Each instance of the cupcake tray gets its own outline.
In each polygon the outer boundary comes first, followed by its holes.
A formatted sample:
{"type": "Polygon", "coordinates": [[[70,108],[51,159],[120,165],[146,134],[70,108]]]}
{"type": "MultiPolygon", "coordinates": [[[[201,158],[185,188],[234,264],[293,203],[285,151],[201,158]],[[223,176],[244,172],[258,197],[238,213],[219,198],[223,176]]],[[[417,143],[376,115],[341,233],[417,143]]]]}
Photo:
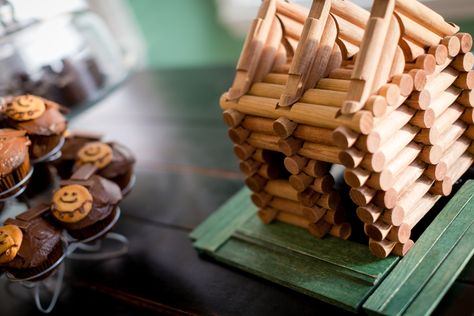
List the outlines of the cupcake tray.
{"type": "Polygon", "coordinates": [[[197,251],[217,260],[273,282],[353,312],[364,310],[370,314],[399,315],[412,314],[423,315],[432,312],[451,285],[468,263],[474,252],[474,180],[468,180],[450,200],[419,238],[409,253],[403,258],[392,256],[382,259],[372,256],[367,246],[351,241],[345,241],[331,237],[319,240],[308,234],[307,230],[282,223],[263,225],[256,216],[257,210],[250,200],[250,191],[246,188],[242,189],[192,232],[190,236],[197,251]]]}

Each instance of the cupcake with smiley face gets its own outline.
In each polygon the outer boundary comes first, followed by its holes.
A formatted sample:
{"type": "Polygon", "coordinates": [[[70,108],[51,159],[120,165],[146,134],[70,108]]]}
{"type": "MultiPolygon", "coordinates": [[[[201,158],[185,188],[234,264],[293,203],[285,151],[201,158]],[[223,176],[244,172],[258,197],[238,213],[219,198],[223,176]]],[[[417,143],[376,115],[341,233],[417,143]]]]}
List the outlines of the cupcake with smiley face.
{"type": "Polygon", "coordinates": [[[120,188],[114,183],[97,175],[93,175],[86,180],[70,180],[66,182],[67,183],[54,193],[51,206],[51,213],[61,226],[65,228],[71,236],[79,240],[87,239],[93,236],[100,236],[107,231],[104,231],[115,218],[117,206],[122,198],[120,188]]]}
{"type": "Polygon", "coordinates": [[[130,150],[124,146],[117,143],[90,142],[84,145],[78,152],[76,162],[73,169],[76,170],[82,166],[88,164],[94,165],[97,169],[97,174],[114,182],[124,191],[129,185],[132,179],[135,159],[130,150]]]}
{"type": "Polygon", "coordinates": [[[3,106],[3,112],[6,117],[6,123],[10,126],[18,130],[22,130],[26,132],[32,143],[30,147],[30,156],[32,160],[39,159],[43,157],[51,155],[59,151],[60,147],[67,124],[65,117],[61,114],[59,105],[51,101],[32,95],[23,95],[12,98],[8,98],[3,106]]]}

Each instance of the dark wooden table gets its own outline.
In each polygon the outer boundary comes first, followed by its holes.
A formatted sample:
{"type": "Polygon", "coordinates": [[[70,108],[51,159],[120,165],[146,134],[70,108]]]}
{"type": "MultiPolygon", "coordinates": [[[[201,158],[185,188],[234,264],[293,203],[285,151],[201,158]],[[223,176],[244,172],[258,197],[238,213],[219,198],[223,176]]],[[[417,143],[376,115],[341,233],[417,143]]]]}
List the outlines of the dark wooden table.
{"type": "MultiPolygon", "coordinates": [[[[135,189],[121,204],[123,215],[114,230],[127,236],[130,241],[129,253],[123,257],[94,263],[67,261],[66,283],[53,315],[101,315],[183,314],[240,315],[279,315],[331,313],[349,314],[331,306],[237,270],[198,256],[191,244],[187,234],[243,185],[218,105],[219,96],[230,85],[234,72],[232,68],[222,67],[209,69],[150,71],[133,75],[128,82],[98,104],[77,116],[71,123],[71,127],[105,132],[108,139],[120,141],[131,148],[138,157],[136,172],[138,180],[135,189]]],[[[438,307],[435,314],[448,315],[472,315],[474,311],[474,261],[470,262],[463,274],[454,284],[438,307]]],[[[11,288],[3,280],[0,284],[0,316],[36,314],[32,298],[23,289],[11,288]]]]}

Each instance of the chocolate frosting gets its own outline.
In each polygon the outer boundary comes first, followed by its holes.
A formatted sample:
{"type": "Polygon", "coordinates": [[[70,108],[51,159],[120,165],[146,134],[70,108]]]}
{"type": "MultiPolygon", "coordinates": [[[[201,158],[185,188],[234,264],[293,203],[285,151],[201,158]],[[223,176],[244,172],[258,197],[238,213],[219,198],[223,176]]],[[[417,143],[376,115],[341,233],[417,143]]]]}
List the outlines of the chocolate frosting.
{"type": "Polygon", "coordinates": [[[76,160],[78,151],[85,145],[90,142],[97,141],[97,139],[90,137],[77,136],[74,136],[70,137],[66,137],[66,140],[64,145],[61,151],[62,152],[61,159],[64,160],[71,160],[75,161],[76,160]]]}
{"type": "Polygon", "coordinates": [[[28,134],[35,135],[40,135],[44,136],[57,135],[61,134],[65,131],[67,123],[65,117],[60,113],[58,105],[54,103],[50,102],[46,102],[46,109],[44,113],[39,117],[35,119],[21,122],[13,120],[9,118],[7,120],[10,125],[18,129],[25,130],[28,134]]]}
{"type": "Polygon", "coordinates": [[[26,158],[28,154],[28,145],[30,145],[30,142],[26,136],[22,132],[11,129],[0,129],[0,178],[10,173],[17,168],[23,163],[26,158]]]}
{"type": "Polygon", "coordinates": [[[117,176],[121,175],[129,171],[133,166],[135,162],[135,158],[131,151],[126,147],[122,145],[115,143],[108,143],[112,148],[113,153],[112,160],[107,166],[100,170],[99,169],[99,174],[107,178],[113,178],[117,176]]]}
{"type": "Polygon", "coordinates": [[[34,268],[44,263],[57,244],[61,242],[60,237],[61,232],[42,218],[37,218],[28,222],[28,226],[21,228],[23,232],[23,239],[19,250],[15,258],[10,262],[4,265],[4,266],[15,269],[23,269],[34,268]]]}
{"type": "Polygon", "coordinates": [[[94,174],[90,179],[93,183],[88,188],[93,198],[93,202],[92,209],[86,217],[78,222],[74,223],[61,223],[66,229],[77,230],[90,226],[106,218],[113,210],[122,198],[122,195],[119,187],[115,183],[94,174]]]}

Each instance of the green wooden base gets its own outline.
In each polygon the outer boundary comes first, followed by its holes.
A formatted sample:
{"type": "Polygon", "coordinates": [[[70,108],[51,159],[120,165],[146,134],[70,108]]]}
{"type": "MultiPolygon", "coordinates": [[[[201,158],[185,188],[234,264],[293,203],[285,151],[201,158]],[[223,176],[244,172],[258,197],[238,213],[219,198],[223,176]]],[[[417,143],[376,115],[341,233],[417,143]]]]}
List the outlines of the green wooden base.
{"type": "Polygon", "coordinates": [[[392,256],[385,259],[379,259],[370,254],[367,246],[330,237],[319,240],[310,235],[306,230],[281,223],[265,225],[258,220],[255,207],[251,204],[247,188],[241,190],[191,233],[195,248],[223,262],[295,290],[351,311],[358,311],[363,305],[367,312],[394,315],[417,311],[417,314],[429,313],[467,263],[474,252],[473,236],[474,206],[472,196],[474,192],[474,181],[469,181],[455,196],[420,238],[407,256],[402,259],[392,256]]]}

